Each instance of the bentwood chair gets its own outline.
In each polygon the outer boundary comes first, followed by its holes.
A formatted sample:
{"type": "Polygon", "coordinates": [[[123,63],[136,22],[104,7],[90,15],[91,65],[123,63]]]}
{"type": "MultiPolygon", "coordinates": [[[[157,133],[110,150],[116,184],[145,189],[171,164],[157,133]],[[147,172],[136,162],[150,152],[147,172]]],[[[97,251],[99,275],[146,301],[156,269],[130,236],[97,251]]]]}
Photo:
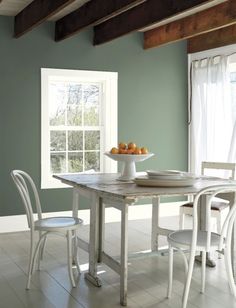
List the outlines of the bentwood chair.
{"type": "MultiPolygon", "coordinates": [[[[202,162],[201,168],[203,172],[201,172],[203,176],[207,174],[207,170],[215,170],[228,172],[230,174],[227,174],[227,178],[232,180],[235,179],[236,168],[236,164],[234,163],[216,162],[202,162]]],[[[221,229],[222,221],[224,210],[228,208],[228,201],[223,199],[217,199],[212,202],[211,209],[211,216],[216,219],[217,232],[219,233],[221,229]]],[[[187,202],[180,206],[179,214],[180,222],[179,220],[179,225],[180,229],[184,229],[184,225],[185,215],[192,215],[193,211],[193,202],[187,202]]]]}
{"type": "Polygon", "coordinates": [[[80,271],[77,254],[78,255],[76,238],[77,239],[76,231],[82,222],[82,219],[71,217],[60,217],[42,218],[42,211],[39,196],[35,185],[31,177],[26,172],[19,170],[12,170],[11,175],[19,193],[24,205],[26,213],[29,229],[30,227],[30,256],[28,268],[28,276],[26,289],[30,289],[31,277],[35,268],[36,259],[38,262],[38,270],[40,267],[40,260],[42,260],[46,237],[52,233],[63,235],[67,238],[67,246],[68,268],[70,280],[73,287],[76,286],[72,268],[72,263],[74,260],[78,273],[80,273],[80,271]],[[38,219],[34,221],[34,217],[32,204],[34,203],[38,219]],[[36,243],[37,231],[39,234],[39,238],[36,243]]]}
{"type": "Polygon", "coordinates": [[[167,297],[170,298],[172,289],[173,273],[173,253],[174,249],[179,250],[183,255],[185,263],[186,279],[183,295],[182,308],[186,308],[194,265],[195,255],[197,251],[202,252],[202,265],[201,292],[203,293],[205,289],[205,279],[206,257],[206,253],[217,250],[224,252],[226,271],[231,292],[235,298],[236,296],[236,289],[233,276],[231,257],[231,243],[233,226],[236,219],[236,202],[234,196],[234,204],[232,204],[219,234],[211,231],[211,224],[208,224],[208,231],[199,231],[198,226],[198,209],[201,196],[206,195],[206,219],[210,219],[211,207],[214,197],[220,193],[230,193],[236,195],[236,185],[232,184],[228,184],[226,185],[219,185],[211,186],[201,190],[195,197],[193,205],[193,229],[191,230],[186,229],[172,232],[168,235],[169,253],[169,280],[167,297]],[[183,251],[190,250],[190,256],[188,261],[183,251]]]}
{"type": "MultiPolygon", "coordinates": [[[[236,163],[214,162],[202,162],[201,169],[202,175],[206,175],[207,171],[212,170],[224,171],[230,174],[226,174],[228,179],[235,179],[236,169],[236,163]]],[[[212,214],[212,218],[216,219],[217,232],[220,232],[222,222],[222,218],[227,211],[228,205],[228,200],[220,199],[216,199],[212,204],[212,209],[211,207],[212,214]]],[[[155,203],[155,208],[153,208],[153,214],[156,218],[155,223],[157,230],[157,234],[153,244],[154,248],[158,249],[158,240],[160,235],[164,236],[168,236],[173,230],[167,229],[160,226],[160,201],[158,198],[155,203]]],[[[179,228],[184,230],[184,223],[186,215],[193,215],[193,202],[186,202],[180,206],[179,211],[179,228]]],[[[219,258],[222,256],[219,254],[219,258]]]]}

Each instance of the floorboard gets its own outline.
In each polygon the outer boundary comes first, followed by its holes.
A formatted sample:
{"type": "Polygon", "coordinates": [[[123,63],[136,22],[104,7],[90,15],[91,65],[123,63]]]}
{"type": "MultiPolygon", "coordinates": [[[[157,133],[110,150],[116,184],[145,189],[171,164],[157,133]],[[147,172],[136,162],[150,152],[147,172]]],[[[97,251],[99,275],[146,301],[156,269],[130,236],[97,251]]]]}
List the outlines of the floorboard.
{"type": "MultiPolygon", "coordinates": [[[[88,268],[88,254],[80,250],[79,255],[82,273],[78,279],[76,288],[72,288],[68,276],[66,262],[66,242],[63,238],[52,235],[48,240],[41,271],[36,271],[32,279],[32,287],[30,291],[25,290],[27,275],[29,240],[29,232],[16,232],[0,234],[0,308],[18,307],[43,308],[111,308],[119,307],[119,276],[106,266],[101,264],[98,268],[99,275],[104,285],[100,288],[94,287],[84,279],[84,273],[88,268]]],[[[184,283],[184,267],[181,255],[175,254],[174,261],[174,271],[173,294],[172,299],[166,299],[168,264],[168,256],[154,256],[143,259],[138,258],[129,262],[128,287],[128,308],[181,308],[181,299],[184,283]]],[[[224,266],[224,259],[218,259],[215,254],[217,268],[207,268],[206,279],[206,294],[200,294],[200,280],[201,270],[199,264],[195,265],[194,272],[189,299],[188,308],[219,308],[223,307],[236,308],[236,302],[230,294],[224,266]]],[[[150,219],[129,220],[129,252],[134,252],[138,250],[144,251],[150,249],[150,240],[151,224],[150,219]]],[[[106,223],[105,244],[105,250],[114,256],[119,255],[120,243],[120,222],[106,223]]],[[[170,227],[174,229],[178,228],[178,217],[165,217],[161,222],[163,226],[170,227]]],[[[79,233],[84,239],[88,239],[89,231],[89,225],[82,225],[79,233]]],[[[165,238],[160,238],[160,246],[166,246],[165,238]]],[[[191,225],[190,219],[187,224],[191,225]]]]}

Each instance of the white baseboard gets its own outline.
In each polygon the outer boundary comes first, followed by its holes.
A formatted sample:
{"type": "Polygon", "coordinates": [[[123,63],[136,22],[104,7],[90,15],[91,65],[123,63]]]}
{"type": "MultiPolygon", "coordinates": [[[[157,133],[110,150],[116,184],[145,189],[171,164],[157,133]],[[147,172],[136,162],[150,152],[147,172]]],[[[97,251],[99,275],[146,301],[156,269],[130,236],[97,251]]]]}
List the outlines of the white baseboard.
{"type": "MultiPolygon", "coordinates": [[[[26,215],[15,215],[13,216],[6,216],[0,217],[0,233],[16,232],[20,231],[24,231],[28,230],[28,226],[27,222],[26,215]]],[[[145,205],[140,205],[130,206],[129,211],[129,220],[147,219],[151,218],[152,209],[152,205],[147,204],[145,205]]],[[[161,204],[160,216],[163,217],[173,216],[177,216],[179,212],[179,206],[184,202],[174,202],[170,203],[165,203],[161,204]]],[[[106,223],[116,222],[120,222],[120,212],[113,208],[106,208],[106,223]]],[[[43,217],[63,216],[71,216],[73,212],[69,211],[63,211],[59,212],[55,212],[45,213],[44,212],[43,217]]],[[[83,220],[85,225],[89,224],[89,210],[79,210],[79,217],[83,220]]],[[[37,217],[35,214],[35,220],[37,217]]]]}

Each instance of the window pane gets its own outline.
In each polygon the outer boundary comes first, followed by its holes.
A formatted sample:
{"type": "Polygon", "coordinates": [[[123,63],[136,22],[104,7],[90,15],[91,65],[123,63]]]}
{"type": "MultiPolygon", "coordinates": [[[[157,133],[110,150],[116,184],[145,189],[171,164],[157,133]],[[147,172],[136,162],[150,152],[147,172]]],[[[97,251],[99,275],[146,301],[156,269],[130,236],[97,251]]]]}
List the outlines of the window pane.
{"type": "Polygon", "coordinates": [[[82,172],[83,170],[83,153],[68,153],[68,172],[72,172],[70,173],[77,172],[82,172]]]}
{"type": "Polygon", "coordinates": [[[49,102],[50,100],[49,108],[49,112],[50,116],[49,117],[49,121],[50,125],[64,125],[65,123],[65,109],[67,97],[66,91],[67,92],[65,85],[62,83],[50,83],[49,86],[49,102]]]}
{"type": "Polygon", "coordinates": [[[68,104],[74,104],[78,105],[81,104],[82,94],[82,85],[80,84],[75,84],[71,83],[67,85],[68,95],[68,104]]]}
{"type": "Polygon", "coordinates": [[[83,132],[81,131],[69,131],[68,134],[68,150],[70,151],[79,150],[83,150],[83,132]]]}
{"type": "Polygon", "coordinates": [[[71,104],[73,105],[68,105],[67,110],[67,125],[76,126],[81,126],[82,124],[82,106],[78,105],[80,106],[75,105],[71,104]]]}
{"type": "Polygon", "coordinates": [[[65,151],[66,149],[66,132],[64,131],[51,131],[50,134],[50,150],[53,151],[65,151]]]}
{"type": "Polygon", "coordinates": [[[84,125],[91,126],[98,126],[99,124],[99,107],[97,106],[92,106],[90,107],[85,107],[84,110],[84,125]]]}
{"type": "Polygon", "coordinates": [[[99,86],[97,85],[91,85],[93,84],[85,86],[84,87],[84,124],[90,126],[95,126],[99,125],[99,86]]]}
{"type": "Polygon", "coordinates": [[[67,125],[75,125],[81,126],[82,124],[82,101],[81,103],[82,95],[82,85],[78,84],[69,84],[68,87],[68,92],[67,111],[67,125]]]}
{"type": "Polygon", "coordinates": [[[100,148],[100,131],[85,131],[85,150],[99,150],[100,148]]]}
{"type": "Polygon", "coordinates": [[[66,153],[51,153],[51,161],[50,159],[51,165],[51,173],[65,173],[66,171],[66,153]]]}
{"type": "Polygon", "coordinates": [[[100,152],[85,152],[85,171],[92,169],[93,169],[97,172],[101,171],[100,170],[100,152]]]}
{"type": "Polygon", "coordinates": [[[231,82],[236,82],[236,72],[231,72],[230,74],[230,78],[231,82]]]}
{"type": "Polygon", "coordinates": [[[99,85],[97,84],[91,84],[87,85],[84,85],[83,89],[84,93],[84,103],[87,104],[92,104],[90,105],[98,104],[99,102],[99,85]]]}

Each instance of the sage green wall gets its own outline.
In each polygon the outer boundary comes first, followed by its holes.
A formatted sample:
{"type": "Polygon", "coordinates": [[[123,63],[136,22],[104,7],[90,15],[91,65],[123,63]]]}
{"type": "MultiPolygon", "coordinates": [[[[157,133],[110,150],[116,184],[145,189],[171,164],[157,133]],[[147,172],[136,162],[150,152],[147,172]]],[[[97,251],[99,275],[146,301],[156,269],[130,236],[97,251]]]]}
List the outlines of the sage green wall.
{"type": "MultiPolygon", "coordinates": [[[[11,170],[15,168],[22,169],[30,173],[35,180],[38,187],[40,186],[40,68],[55,68],[117,71],[119,75],[118,89],[118,122],[119,140],[127,141],[132,140],[141,145],[147,146],[152,152],[156,153],[156,157],[137,165],[138,170],[165,168],[187,169],[187,56],[185,43],[178,43],[146,51],[142,47],[142,33],[137,33],[129,35],[99,47],[92,47],[92,31],[84,31],[79,35],[59,43],[53,41],[54,24],[50,23],[45,24],[18,39],[12,38],[13,30],[13,19],[9,17],[0,17],[0,95],[1,117],[1,149],[0,153],[1,195],[0,215],[9,215],[22,213],[21,203],[9,174],[11,170]]],[[[66,209],[70,209],[72,198],[71,189],[41,190],[40,195],[44,210],[50,211],[66,209]]]]}

